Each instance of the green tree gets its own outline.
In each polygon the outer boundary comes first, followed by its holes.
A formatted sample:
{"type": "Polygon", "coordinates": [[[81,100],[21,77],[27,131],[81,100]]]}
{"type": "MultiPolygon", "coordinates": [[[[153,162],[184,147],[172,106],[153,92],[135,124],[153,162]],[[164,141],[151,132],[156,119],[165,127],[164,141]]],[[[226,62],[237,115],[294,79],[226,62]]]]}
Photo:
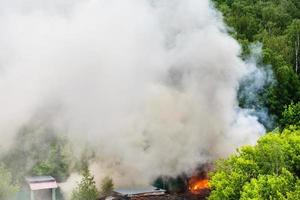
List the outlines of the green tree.
{"type": "Polygon", "coordinates": [[[288,43],[287,47],[288,46],[293,47],[291,52],[291,57],[290,62],[292,63],[294,62],[295,69],[296,73],[299,73],[300,69],[300,19],[294,19],[290,25],[288,27],[286,31],[286,32],[288,43]]]}
{"type": "Polygon", "coordinates": [[[43,122],[39,123],[37,119],[37,122],[32,122],[26,125],[19,130],[10,149],[4,153],[0,155],[0,159],[13,175],[13,179],[17,181],[22,181],[26,175],[49,175],[54,176],[58,181],[63,181],[67,178],[69,174],[68,172],[74,161],[74,158],[70,144],[65,137],[61,134],[56,133],[56,131],[43,122]]]}
{"type": "Polygon", "coordinates": [[[47,158],[44,160],[37,162],[35,166],[33,167],[32,172],[35,175],[50,175],[56,178],[56,180],[61,181],[65,180],[69,174],[69,158],[66,154],[63,147],[56,144],[51,147],[47,158]]]}
{"type": "Polygon", "coordinates": [[[100,190],[101,195],[106,196],[110,195],[113,192],[114,186],[112,178],[108,177],[106,177],[102,180],[101,187],[101,192],[100,190]]]}
{"type": "Polygon", "coordinates": [[[280,122],[280,127],[282,128],[289,127],[291,125],[299,126],[300,128],[300,102],[299,102],[295,104],[293,103],[288,106],[286,106],[284,112],[282,113],[282,117],[279,122],[280,122]]]}
{"type": "MultiPolygon", "coordinates": [[[[243,47],[242,58],[247,58],[251,48],[251,44],[259,42],[263,44],[263,66],[272,66],[274,77],[276,84],[265,87],[263,92],[258,95],[259,100],[262,99],[263,107],[266,107],[274,119],[280,119],[285,105],[300,101],[300,16],[300,1],[298,0],[236,0],[213,0],[216,6],[222,13],[225,21],[230,28],[231,35],[237,39],[243,47]]],[[[256,104],[254,101],[251,105],[246,105],[246,108],[255,108],[256,104]]],[[[244,99],[240,99],[240,104],[243,108],[243,100],[244,99]]]]}
{"type": "Polygon", "coordinates": [[[93,177],[88,169],[89,168],[85,168],[82,173],[82,177],[83,176],[81,181],[75,189],[73,190],[71,200],[95,200],[99,197],[99,193],[96,187],[96,185],[93,177]]]}
{"type": "Polygon", "coordinates": [[[284,199],[293,197],[299,195],[299,188],[298,184],[300,175],[300,129],[286,129],[280,133],[269,133],[261,137],[255,146],[245,146],[239,149],[236,154],[232,155],[228,158],[217,161],[216,166],[216,170],[211,175],[210,183],[212,191],[209,199],[214,200],[223,199],[221,200],[238,199],[257,199],[261,200],[268,199],[284,199]]]}
{"type": "Polygon", "coordinates": [[[260,175],[244,185],[241,194],[241,200],[258,199],[263,199],[261,200],[268,199],[286,199],[289,192],[294,190],[294,186],[295,180],[294,176],[288,171],[284,170],[282,174],[278,176],[276,175],[260,175]]]}
{"type": "Polygon", "coordinates": [[[294,191],[290,192],[287,193],[287,200],[293,200],[300,199],[300,180],[298,180],[296,184],[295,189],[294,191]]]}
{"type": "Polygon", "coordinates": [[[0,165],[0,199],[4,199],[3,200],[11,198],[18,192],[19,188],[17,184],[13,183],[12,176],[11,174],[4,166],[0,165]]]}

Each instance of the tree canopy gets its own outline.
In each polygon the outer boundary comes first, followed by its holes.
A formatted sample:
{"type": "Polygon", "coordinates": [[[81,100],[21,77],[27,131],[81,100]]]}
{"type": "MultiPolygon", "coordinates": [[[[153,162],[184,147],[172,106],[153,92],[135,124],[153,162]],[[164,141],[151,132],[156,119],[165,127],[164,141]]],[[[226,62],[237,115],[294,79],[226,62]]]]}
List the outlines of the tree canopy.
{"type": "Polygon", "coordinates": [[[245,146],[239,149],[236,154],[232,155],[227,159],[222,159],[217,162],[216,169],[210,182],[212,190],[209,200],[220,199],[292,199],[300,193],[299,189],[300,163],[300,129],[286,129],[281,133],[269,133],[259,139],[257,145],[253,146],[245,146]]]}
{"type": "Polygon", "coordinates": [[[113,192],[114,186],[112,178],[111,178],[107,176],[108,177],[104,177],[104,179],[102,181],[101,185],[101,189],[100,194],[104,196],[108,196],[109,195],[113,192]]]}
{"type": "MultiPolygon", "coordinates": [[[[257,101],[245,103],[247,96],[239,95],[240,99],[240,106],[246,108],[254,108],[258,105],[265,107],[276,121],[275,125],[280,128],[261,137],[255,146],[245,146],[240,148],[236,153],[225,159],[218,160],[210,182],[212,190],[209,199],[244,199],[300,199],[300,183],[299,179],[300,173],[300,131],[299,127],[300,123],[300,66],[300,0],[295,0],[213,0],[216,6],[223,14],[224,20],[229,27],[230,34],[237,39],[242,46],[243,50],[241,57],[245,59],[251,54],[252,44],[259,43],[263,44],[262,51],[262,58],[260,65],[266,69],[271,66],[273,73],[275,84],[266,85],[264,89],[259,92],[257,101]]],[[[239,91],[242,92],[244,88],[242,86],[239,91]]]]}
{"type": "MultiPolygon", "coordinates": [[[[300,44],[299,40],[300,34],[300,0],[267,0],[263,1],[259,0],[213,0],[217,8],[222,12],[225,21],[228,26],[232,28],[231,33],[240,43],[243,47],[243,55],[246,56],[250,53],[251,44],[259,42],[263,44],[263,62],[264,66],[271,66],[276,84],[270,86],[266,86],[265,90],[259,94],[259,100],[268,110],[272,116],[280,121],[281,114],[285,107],[291,103],[300,101],[300,80],[299,76],[300,72],[300,44]]],[[[257,102],[254,102],[253,105],[245,105],[240,101],[242,107],[255,107],[257,102]]]]}
{"type": "Polygon", "coordinates": [[[95,200],[99,197],[99,193],[96,187],[96,184],[93,177],[88,169],[89,168],[85,168],[82,173],[82,179],[81,181],[75,189],[73,190],[71,200],[95,200]]]}
{"type": "Polygon", "coordinates": [[[11,173],[2,165],[0,165],[0,199],[7,199],[11,198],[18,192],[19,188],[19,186],[15,183],[13,181],[11,173]]]}
{"type": "Polygon", "coordinates": [[[293,103],[290,105],[285,107],[285,109],[282,115],[282,117],[280,121],[280,127],[283,128],[287,127],[291,125],[298,126],[300,127],[300,102],[296,103],[298,104],[293,104],[293,103]]]}

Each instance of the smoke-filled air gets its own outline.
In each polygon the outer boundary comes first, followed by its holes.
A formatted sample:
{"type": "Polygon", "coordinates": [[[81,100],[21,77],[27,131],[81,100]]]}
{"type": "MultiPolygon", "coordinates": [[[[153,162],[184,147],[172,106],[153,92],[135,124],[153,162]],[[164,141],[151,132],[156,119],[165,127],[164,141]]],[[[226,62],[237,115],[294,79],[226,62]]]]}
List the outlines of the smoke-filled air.
{"type": "Polygon", "coordinates": [[[221,14],[209,0],[43,0],[0,0],[0,7],[0,123],[1,151],[5,152],[12,148],[18,132],[27,124],[38,121],[53,129],[57,135],[66,137],[72,145],[75,157],[88,147],[93,151],[92,159],[88,161],[92,173],[98,181],[107,175],[111,176],[117,186],[148,184],[161,175],[174,176],[184,173],[191,173],[198,166],[228,155],[241,145],[252,144],[266,131],[250,110],[240,108],[237,97],[240,81],[252,72],[255,65],[254,60],[248,62],[241,59],[241,48],[237,41],[230,36],[221,14]]]}
{"type": "Polygon", "coordinates": [[[97,152],[92,168],[99,173],[110,173],[120,183],[147,183],[160,175],[175,175],[194,169],[197,165],[231,153],[241,144],[253,144],[264,129],[257,119],[238,107],[237,94],[240,79],[247,74],[247,64],[240,59],[241,48],[235,40],[229,35],[220,15],[209,1],[190,0],[184,1],[177,0],[155,1],[145,0],[53,1],[14,1],[1,1],[1,42],[1,71],[0,84],[1,90],[0,119],[1,143],[2,147],[9,144],[17,129],[42,112],[59,107],[51,112],[51,123],[67,135],[76,145],[77,151],[84,140],[97,152]]]}

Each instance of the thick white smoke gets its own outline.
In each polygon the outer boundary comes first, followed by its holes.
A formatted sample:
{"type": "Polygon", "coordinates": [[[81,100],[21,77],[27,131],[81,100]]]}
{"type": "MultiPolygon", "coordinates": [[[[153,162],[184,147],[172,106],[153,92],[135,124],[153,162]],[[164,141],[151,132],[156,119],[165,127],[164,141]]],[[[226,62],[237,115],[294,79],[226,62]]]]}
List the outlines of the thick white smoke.
{"type": "Polygon", "coordinates": [[[57,1],[23,0],[0,0],[0,87],[1,91],[0,106],[0,133],[2,138],[9,138],[20,126],[28,121],[34,114],[59,103],[61,108],[57,116],[57,128],[64,129],[80,150],[80,141],[88,142],[96,151],[97,158],[92,166],[94,172],[113,176],[116,184],[137,184],[146,183],[159,175],[173,175],[193,169],[197,164],[206,162],[229,153],[240,145],[254,143],[264,129],[257,120],[238,107],[237,94],[239,80],[248,73],[247,66],[239,57],[241,49],[237,42],[227,34],[226,29],[219,14],[212,6],[209,0],[83,0],[79,1],[61,0],[57,1]]]}

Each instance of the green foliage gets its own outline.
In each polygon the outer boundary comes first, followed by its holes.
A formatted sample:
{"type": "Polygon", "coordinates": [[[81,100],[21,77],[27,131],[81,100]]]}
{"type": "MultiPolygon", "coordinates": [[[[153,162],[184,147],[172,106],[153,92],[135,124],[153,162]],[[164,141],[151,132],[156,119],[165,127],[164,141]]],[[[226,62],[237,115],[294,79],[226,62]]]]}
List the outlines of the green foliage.
{"type": "Polygon", "coordinates": [[[53,129],[42,125],[37,123],[35,124],[29,124],[21,129],[18,134],[12,145],[12,148],[0,157],[1,161],[8,167],[14,176],[13,175],[14,180],[22,181],[26,175],[50,175],[54,177],[59,181],[63,181],[68,177],[68,173],[71,163],[72,158],[71,153],[71,149],[66,140],[62,136],[60,137],[53,129]]]}
{"type": "Polygon", "coordinates": [[[19,186],[17,184],[13,183],[12,176],[10,172],[5,168],[1,165],[0,166],[0,199],[8,199],[14,197],[18,191],[19,190],[19,186]]]}
{"type": "Polygon", "coordinates": [[[112,178],[108,177],[105,177],[102,181],[101,186],[101,190],[100,194],[104,196],[108,196],[109,195],[113,192],[114,186],[112,178]]]}
{"type": "Polygon", "coordinates": [[[265,92],[259,95],[264,104],[268,109],[271,114],[280,118],[285,105],[289,105],[291,102],[300,102],[300,78],[298,74],[300,73],[300,45],[297,45],[298,38],[300,37],[300,0],[267,0],[263,1],[259,0],[213,0],[217,8],[223,13],[225,22],[234,30],[230,33],[243,45],[243,57],[250,52],[249,50],[251,43],[261,42],[263,45],[263,60],[264,64],[273,66],[272,67],[277,84],[271,87],[266,87],[265,92]]]}
{"type": "Polygon", "coordinates": [[[298,180],[295,186],[295,190],[291,192],[288,192],[287,195],[287,200],[293,200],[300,199],[300,181],[298,180]]]}
{"type": "Polygon", "coordinates": [[[286,199],[287,195],[289,191],[293,191],[294,189],[293,183],[295,182],[293,175],[289,172],[285,170],[284,169],[283,173],[278,176],[270,175],[260,175],[255,179],[253,179],[249,182],[244,185],[243,188],[241,195],[241,200],[256,199],[286,199]]]}
{"type": "Polygon", "coordinates": [[[96,200],[99,196],[94,179],[95,178],[91,175],[89,170],[87,169],[89,168],[85,168],[82,173],[83,178],[79,184],[76,189],[73,190],[71,200],[96,200]]]}
{"type": "Polygon", "coordinates": [[[49,175],[54,177],[59,182],[65,181],[68,177],[71,170],[78,171],[83,169],[88,161],[94,157],[94,153],[88,145],[81,154],[75,154],[70,142],[67,139],[64,134],[59,133],[48,124],[47,117],[46,121],[42,119],[37,119],[30,123],[22,127],[16,135],[14,142],[9,150],[0,152],[0,162],[3,162],[13,175],[12,180],[22,182],[26,176],[39,175],[49,175]]]}
{"type": "Polygon", "coordinates": [[[69,172],[68,158],[64,153],[63,147],[62,147],[58,145],[55,145],[51,146],[50,150],[45,160],[40,161],[33,167],[32,172],[33,175],[50,175],[56,178],[56,180],[61,181],[66,179],[69,174],[68,170],[69,172]]]}
{"type": "Polygon", "coordinates": [[[210,183],[212,191],[209,199],[212,200],[220,199],[224,200],[229,199],[288,199],[293,197],[299,195],[300,160],[300,130],[294,129],[286,129],[281,133],[270,133],[260,138],[256,146],[245,146],[238,150],[237,154],[232,155],[227,159],[222,159],[216,162],[216,170],[211,175],[211,179],[210,183]]]}
{"type": "Polygon", "coordinates": [[[280,120],[280,127],[283,128],[289,127],[291,125],[299,126],[300,128],[300,102],[299,102],[296,104],[292,103],[291,105],[285,107],[285,109],[280,120]]]}

